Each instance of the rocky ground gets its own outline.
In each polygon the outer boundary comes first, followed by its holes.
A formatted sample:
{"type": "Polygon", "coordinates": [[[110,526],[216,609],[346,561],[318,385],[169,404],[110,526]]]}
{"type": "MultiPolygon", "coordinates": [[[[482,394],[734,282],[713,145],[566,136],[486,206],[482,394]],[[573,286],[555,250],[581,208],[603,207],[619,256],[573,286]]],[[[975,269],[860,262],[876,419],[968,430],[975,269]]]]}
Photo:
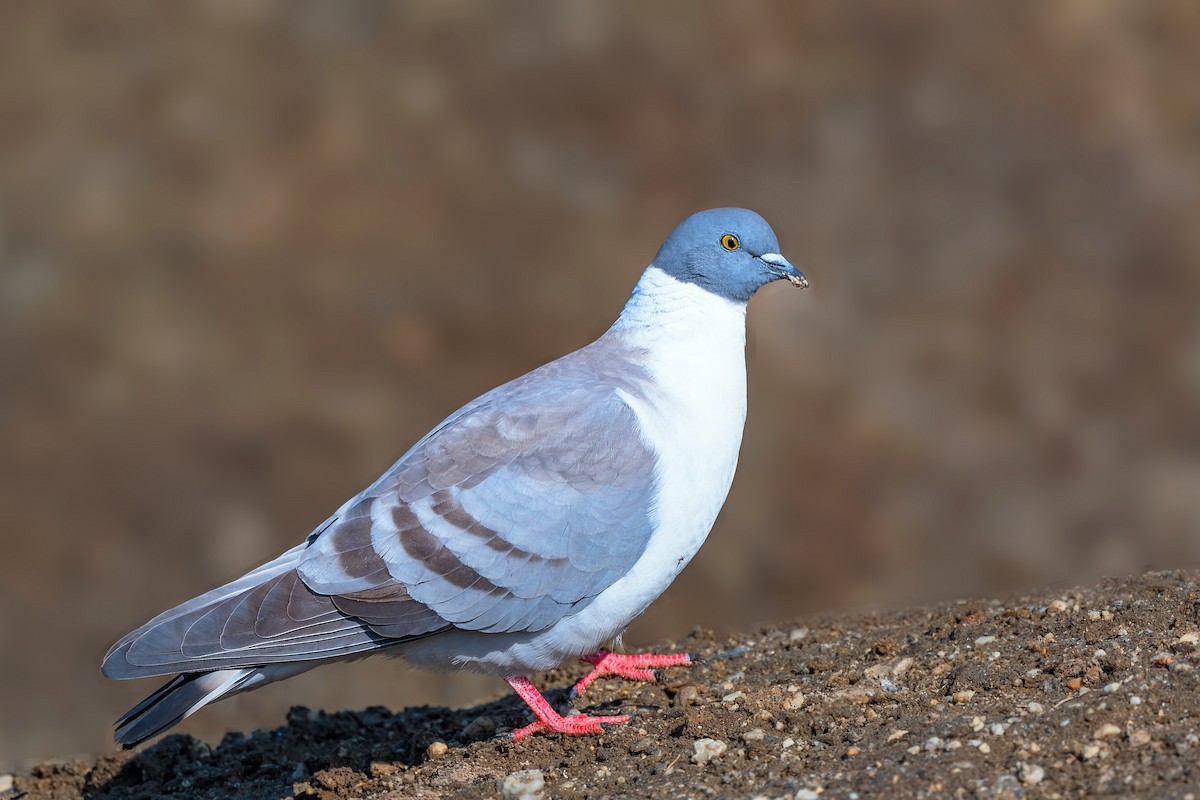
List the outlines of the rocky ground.
{"type": "MultiPolygon", "coordinates": [[[[833,615],[772,627],[720,642],[701,629],[662,648],[699,653],[702,664],[668,670],[657,685],[599,681],[574,707],[595,713],[633,713],[636,719],[593,739],[538,736],[513,744],[503,734],[528,720],[528,712],[512,697],[462,710],[433,707],[329,713],[293,707],[281,729],[229,734],[214,748],[186,736],[173,735],[137,753],[40,765],[29,774],[0,778],[0,798],[160,798],[641,797],[838,798],[877,797],[1072,797],[1095,794],[1190,798],[1200,793],[1200,670],[1200,571],[1153,573],[1130,579],[1110,579],[1096,587],[998,600],[969,600],[884,614],[833,615]]],[[[544,677],[544,686],[564,687],[584,670],[571,668],[544,677]]],[[[557,688],[550,699],[565,705],[566,694],[557,688]]]]}

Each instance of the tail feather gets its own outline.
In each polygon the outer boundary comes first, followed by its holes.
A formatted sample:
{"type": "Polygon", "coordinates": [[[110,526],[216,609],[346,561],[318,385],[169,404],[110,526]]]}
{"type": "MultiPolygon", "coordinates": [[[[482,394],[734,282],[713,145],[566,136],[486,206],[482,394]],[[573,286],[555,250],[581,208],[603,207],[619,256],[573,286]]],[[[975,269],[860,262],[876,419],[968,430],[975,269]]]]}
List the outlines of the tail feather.
{"type": "Polygon", "coordinates": [[[238,690],[256,674],[256,668],[242,668],[200,673],[187,673],[176,676],[117,720],[114,738],[123,748],[131,748],[171,728],[205,705],[238,690]]]}

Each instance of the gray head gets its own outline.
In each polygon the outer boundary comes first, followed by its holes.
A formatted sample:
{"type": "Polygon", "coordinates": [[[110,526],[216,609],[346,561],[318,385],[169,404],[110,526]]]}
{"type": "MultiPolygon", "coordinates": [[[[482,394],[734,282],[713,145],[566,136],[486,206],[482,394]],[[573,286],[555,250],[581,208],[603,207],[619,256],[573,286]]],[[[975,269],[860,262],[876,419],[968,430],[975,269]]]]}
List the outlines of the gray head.
{"type": "Polygon", "coordinates": [[[679,280],[697,285],[715,294],[735,302],[747,302],[759,288],[773,281],[784,279],[801,288],[807,287],[807,281],[801,273],[779,254],[778,239],[768,223],[756,213],[742,208],[720,208],[699,212],[688,218],[676,228],[661,247],[653,262],[655,266],[679,280]]]}

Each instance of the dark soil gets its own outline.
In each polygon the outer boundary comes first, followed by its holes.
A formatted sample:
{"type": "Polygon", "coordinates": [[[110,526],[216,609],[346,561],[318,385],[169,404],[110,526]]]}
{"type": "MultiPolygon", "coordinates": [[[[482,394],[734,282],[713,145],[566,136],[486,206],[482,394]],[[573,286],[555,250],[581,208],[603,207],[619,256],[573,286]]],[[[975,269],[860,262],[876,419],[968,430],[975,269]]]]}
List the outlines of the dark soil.
{"type": "MultiPolygon", "coordinates": [[[[293,707],[283,728],[227,736],[215,749],[184,735],[171,736],[138,753],[43,765],[17,778],[3,798],[229,798],[496,797],[503,778],[524,769],[542,772],[545,797],[903,797],[1073,797],[1096,794],[1189,798],[1200,783],[1198,663],[1200,659],[1200,571],[1154,573],[1063,593],[1044,593],[1001,601],[973,600],[884,614],[824,616],[721,641],[700,630],[661,649],[697,652],[706,662],[667,671],[659,684],[600,681],[575,707],[594,713],[635,713],[634,721],[594,738],[538,736],[514,745],[502,733],[528,721],[528,713],[514,697],[459,711],[438,707],[332,713],[293,707]],[[724,750],[705,764],[697,753],[724,750]]],[[[584,671],[572,668],[545,676],[544,686],[564,687],[584,671]]],[[[553,702],[567,703],[562,689],[549,693],[553,702]]]]}

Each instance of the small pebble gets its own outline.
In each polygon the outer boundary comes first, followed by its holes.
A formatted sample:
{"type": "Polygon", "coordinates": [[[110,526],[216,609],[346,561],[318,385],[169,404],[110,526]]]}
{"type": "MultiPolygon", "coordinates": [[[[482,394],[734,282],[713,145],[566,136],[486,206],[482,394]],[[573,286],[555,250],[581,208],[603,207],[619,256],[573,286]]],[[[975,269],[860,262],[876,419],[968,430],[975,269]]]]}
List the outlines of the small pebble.
{"type": "Polygon", "coordinates": [[[692,756],[692,761],[698,764],[706,764],[715,759],[723,755],[727,749],[727,744],[723,741],[705,737],[697,740],[693,744],[694,752],[692,756]]]}
{"type": "Polygon", "coordinates": [[[723,696],[722,701],[725,702],[735,702],[744,696],[744,691],[738,690],[723,696]]]}
{"type": "Polygon", "coordinates": [[[437,758],[444,755],[448,752],[448,747],[446,743],[442,741],[433,741],[427,748],[427,755],[431,758],[437,758]]]}
{"type": "Polygon", "coordinates": [[[1131,695],[1129,698],[1129,704],[1136,706],[1142,704],[1142,698],[1137,695],[1131,695]]]}
{"type": "Polygon", "coordinates": [[[1129,738],[1129,742],[1133,747],[1143,746],[1151,742],[1151,736],[1147,730],[1141,729],[1130,734],[1129,738]]]}
{"type": "Polygon", "coordinates": [[[847,691],[844,698],[853,703],[859,705],[865,705],[869,703],[874,694],[871,690],[864,690],[854,687],[847,691]]]}
{"type": "Polygon", "coordinates": [[[900,729],[896,729],[891,732],[887,738],[886,741],[890,743],[899,739],[906,735],[908,732],[908,730],[900,729]]]}
{"type": "Polygon", "coordinates": [[[1044,712],[1044,707],[1041,703],[1034,701],[1028,703],[1026,707],[1028,712],[1032,714],[1040,714],[1044,712]]]}
{"type": "Polygon", "coordinates": [[[1006,731],[1006,726],[1001,723],[992,723],[989,727],[990,733],[995,736],[1003,736],[1006,731]]]}
{"type": "Polygon", "coordinates": [[[966,690],[961,690],[953,693],[951,697],[952,701],[957,704],[966,703],[970,701],[975,696],[975,691],[968,689],[966,690]]]}
{"type": "Polygon", "coordinates": [[[795,792],[793,796],[796,800],[819,800],[819,794],[815,791],[808,789],[800,789],[795,792]]]}
{"type": "Polygon", "coordinates": [[[855,746],[852,746],[846,749],[846,755],[848,758],[856,756],[862,753],[861,749],[855,746]]]}
{"type": "Polygon", "coordinates": [[[1095,731],[1093,738],[1097,740],[1104,740],[1122,735],[1122,729],[1117,725],[1110,723],[1106,723],[1095,731]]]}
{"type": "Polygon", "coordinates": [[[13,788],[14,782],[14,776],[10,774],[0,774],[0,793],[9,791],[13,788]]]}
{"type": "Polygon", "coordinates": [[[1019,765],[1018,776],[1023,784],[1031,786],[1039,784],[1045,778],[1045,771],[1043,767],[1033,764],[1023,763],[1019,765]]]}
{"type": "Polygon", "coordinates": [[[659,750],[657,740],[653,737],[648,736],[637,739],[629,745],[629,751],[632,755],[651,754],[659,750]]]}
{"type": "Polygon", "coordinates": [[[996,637],[993,635],[985,635],[975,639],[975,645],[980,646],[986,645],[996,641],[996,637]]]}
{"type": "Polygon", "coordinates": [[[684,707],[698,704],[699,698],[699,689],[694,685],[689,684],[680,688],[674,697],[673,702],[676,707],[684,707]]]}
{"type": "Polygon", "coordinates": [[[736,658],[741,656],[748,652],[750,648],[746,645],[739,645],[729,649],[718,653],[712,657],[715,660],[736,658]]]}
{"type": "Polygon", "coordinates": [[[756,728],[742,734],[742,740],[748,745],[756,744],[761,742],[766,738],[766,733],[760,728],[756,728]]]}
{"type": "Polygon", "coordinates": [[[1103,687],[1103,691],[1107,693],[1114,693],[1120,690],[1121,686],[1120,682],[1112,682],[1107,684],[1103,687]]]}
{"type": "Polygon", "coordinates": [[[516,771],[505,777],[497,779],[498,789],[503,797],[515,800],[540,800],[544,797],[545,785],[544,775],[540,770],[534,769],[516,771]]]}
{"type": "Polygon", "coordinates": [[[794,642],[803,640],[809,635],[809,628],[796,628],[791,631],[789,635],[789,641],[794,642]]]}
{"type": "Polygon", "coordinates": [[[990,744],[983,742],[979,745],[978,750],[982,753],[987,754],[991,752],[990,744]]]}
{"type": "Polygon", "coordinates": [[[1081,751],[1081,757],[1086,761],[1092,760],[1099,756],[1101,749],[1099,745],[1093,743],[1084,746],[1081,751]]]}
{"type": "Polygon", "coordinates": [[[793,710],[801,708],[806,702],[806,696],[802,693],[797,693],[790,696],[784,703],[786,709],[793,710]]]}
{"type": "Polygon", "coordinates": [[[470,722],[462,731],[463,737],[470,740],[480,740],[489,738],[494,735],[496,729],[496,725],[493,719],[487,715],[481,715],[470,722]]]}
{"type": "Polygon", "coordinates": [[[1064,681],[1067,688],[1073,691],[1078,690],[1082,685],[1082,679],[1078,677],[1074,677],[1064,681]]]}

